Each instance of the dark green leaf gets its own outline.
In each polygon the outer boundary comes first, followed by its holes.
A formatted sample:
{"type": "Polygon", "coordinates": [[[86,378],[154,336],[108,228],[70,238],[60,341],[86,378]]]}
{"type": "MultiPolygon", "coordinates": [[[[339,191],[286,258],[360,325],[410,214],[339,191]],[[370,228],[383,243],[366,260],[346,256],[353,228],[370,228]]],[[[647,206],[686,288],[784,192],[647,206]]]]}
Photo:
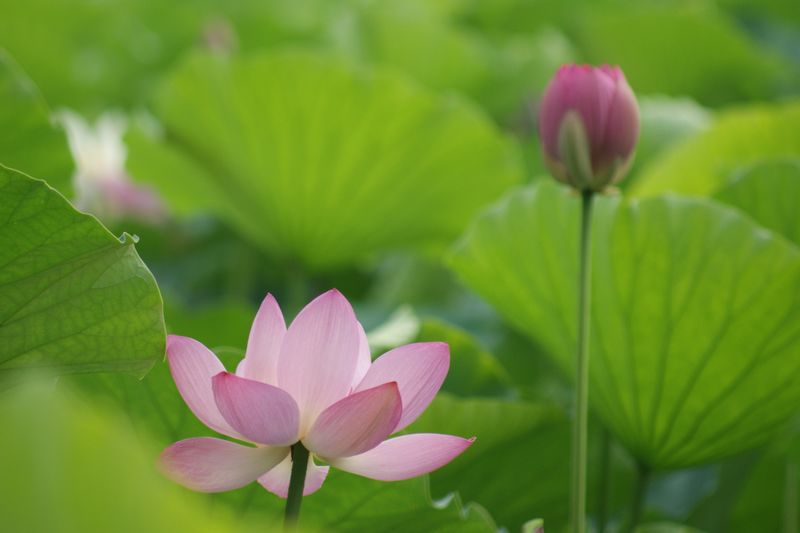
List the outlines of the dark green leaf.
{"type": "Polygon", "coordinates": [[[121,371],[143,374],[163,355],[165,338],[161,298],[154,279],[137,254],[130,235],[118,240],[94,218],[78,212],[58,193],[41,181],[0,166],[0,274],[0,379],[9,378],[27,370],[67,373],[121,371]]]}

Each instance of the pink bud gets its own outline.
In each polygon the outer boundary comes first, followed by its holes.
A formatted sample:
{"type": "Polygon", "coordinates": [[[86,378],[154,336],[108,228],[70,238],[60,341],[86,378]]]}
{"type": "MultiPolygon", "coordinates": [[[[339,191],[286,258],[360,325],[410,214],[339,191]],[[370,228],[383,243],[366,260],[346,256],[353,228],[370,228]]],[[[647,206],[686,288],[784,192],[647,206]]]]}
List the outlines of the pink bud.
{"type": "Polygon", "coordinates": [[[600,191],[622,179],[630,166],[639,130],[638,108],[635,97],[619,67],[578,65],[565,65],[560,68],[545,90],[540,107],[539,132],[543,150],[544,161],[555,178],[580,190],[600,191]]]}

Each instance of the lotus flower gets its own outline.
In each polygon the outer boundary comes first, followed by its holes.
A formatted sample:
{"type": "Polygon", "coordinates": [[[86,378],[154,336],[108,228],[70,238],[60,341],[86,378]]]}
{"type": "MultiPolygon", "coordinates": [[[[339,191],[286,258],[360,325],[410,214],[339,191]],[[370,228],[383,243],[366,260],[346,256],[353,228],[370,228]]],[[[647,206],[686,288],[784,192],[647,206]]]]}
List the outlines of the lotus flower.
{"type": "Polygon", "coordinates": [[[151,224],[158,224],[166,218],[166,210],[159,196],[150,188],[134,182],[125,171],[127,151],[122,138],[128,126],[124,116],[113,112],[103,113],[93,127],[79,115],[70,111],[62,111],[60,118],[66,130],[70,148],[76,167],[73,182],[76,194],[73,202],[79,209],[89,211],[103,219],[110,220],[129,217],[151,224]]]}
{"type": "Polygon", "coordinates": [[[539,130],[545,162],[555,178],[580,190],[600,191],[622,179],[630,166],[639,131],[639,117],[636,99],[620,68],[606,65],[595,67],[584,65],[566,65],[560,68],[545,90],[540,106],[539,130]]]}
{"type": "Polygon", "coordinates": [[[469,447],[473,440],[442,434],[410,434],[388,438],[411,424],[427,407],[443,383],[449,366],[449,349],[445,343],[415,343],[393,349],[372,362],[365,334],[348,301],[335,289],[316,298],[301,311],[287,330],[280,308],[271,294],[266,296],[252,325],[245,356],[234,373],[229,373],[211,351],[194,339],[170,335],[166,353],[177,389],[195,415],[213,430],[249,445],[216,438],[192,438],[175,443],[162,453],[161,467],[173,480],[191,489],[204,492],[235,490],[256,480],[270,492],[285,498],[288,491],[292,463],[290,447],[300,441],[310,452],[304,489],[306,496],[321,488],[330,466],[316,464],[313,458],[345,471],[378,480],[391,481],[416,477],[445,465],[469,447]]]}

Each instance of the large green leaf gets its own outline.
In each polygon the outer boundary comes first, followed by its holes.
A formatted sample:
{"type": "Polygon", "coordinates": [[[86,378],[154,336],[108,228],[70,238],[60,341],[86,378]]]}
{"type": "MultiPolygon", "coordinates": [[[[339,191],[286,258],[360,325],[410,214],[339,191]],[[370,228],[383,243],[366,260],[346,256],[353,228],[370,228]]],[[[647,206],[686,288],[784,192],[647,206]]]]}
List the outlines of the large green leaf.
{"type": "Polygon", "coordinates": [[[733,171],[768,157],[796,157],[800,152],[800,128],[796,127],[800,120],[800,102],[795,101],[786,104],[757,106],[723,112],[707,131],[681,141],[675,148],[652,160],[639,177],[631,190],[634,194],[645,196],[671,191],[683,194],[702,195],[711,195],[726,183],[733,171]]]}
{"type": "MultiPolygon", "coordinates": [[[[736,452],[763,441],[797,409],[800,391],[800,251],[783,239],[777,238],[734,210],[704,200],[662,197],[624,204],[614,199],[599,198],[594,222],[591,381],[593,407],[624,444],[643,461],[655,467],[670,468],[704,462],[736,452]]],[[[463,280],[496,307],[515,326],[544,345],[564,370],[571,370],[575,343],[578,198],[548,181],[514,192],[479,219],[457,247],[452,264],[463,280]]]]}
{"type": "Polygon", "coordinates": [[[162,143],[135,134],[131,139],[130,167],[136,177],[152,182],[178,210],[209,209],[228,220],[252,240],[281,258],[319,268],[347,263],[370,251],[420,242],[441,242],[456,235],[475,211],[521,177],[517,155],[486,118],[464,101],[440,98],[390,73],[358,71],[340,60],[298,52],[284,52],[232,60],[194,55],[167,81],[155,105],[167,133],[162,143]]]}
{"type": "Polygon", "coordinates": [[[0,48],[0,99],[4,104],[0,108],[0,164],[15,168],[38,177],[48,177],[52,185],[64,191],[68,191],[73,165],[64,132],[53,125],[50,116],[50,112],[34,84],[27,77],[4,49],[0,48]]]}
{"type": "Polygon", "coordinates": [[[0,513],[3,518],[3,530],[28,533],[147,532],[201,531],[211,532],[256,531],[250,528],[232,527],[231,515],[211,517],[206,508],[180,492],[156,471],[155,462],[157,451],[148,440],[136,435],[117,412],[93,409],[86,403],[63,391],[54,392],[51,385],[22,387],[0,397],[0,420],[6,436],[0,443],[0,513]]]}
{"type": "Polygon", "coordinates": [[[747,213],[763,226],[785,236],[800,246],[800,215],[797,202],[800,197],[800,159],[785,159],[766,160],[736,173],[732,180],[716,193],[715,199],[736,207],[747,213]]]}
{"type": "Polygon", "coordinates": [[[130,236],[117,239],[94,218],[76,211],[62,196],[42,182],[0,166],[0,319],[0,380],[33,368],[61,373],[125,371],[142,374],[164,353],[164,330],[161,298],[153,277],[137,255],[130,236]]]}

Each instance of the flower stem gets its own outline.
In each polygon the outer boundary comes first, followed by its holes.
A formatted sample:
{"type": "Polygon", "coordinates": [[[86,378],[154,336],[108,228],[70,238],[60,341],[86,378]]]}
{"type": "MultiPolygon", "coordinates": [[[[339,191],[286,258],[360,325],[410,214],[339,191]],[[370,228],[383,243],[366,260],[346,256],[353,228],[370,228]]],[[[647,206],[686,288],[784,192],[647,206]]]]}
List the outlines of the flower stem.
{"type": "Polygon", "coordinates": [[[571,509],[572,531],[576,533],[586,533],[586,488],[588,413],[588,391],[589,337],[591,260],[590,251],[591,233],[591,212],[594,192],[588,189],[581,192],[582,198],[579,259],[578,300],[578,333],[575,372],[575,392],[574,397],[575,413],[572,436],[571,509]]]}
{"type": "Polygon", "coordinates": [[[304,485],[309,457],[309,451],[299,442],[291,447],[292,465],[290,481],[285,509],[284,522],[284,529],[287,531],[292,531],[296,528],[303,496],[304,485]]]}

